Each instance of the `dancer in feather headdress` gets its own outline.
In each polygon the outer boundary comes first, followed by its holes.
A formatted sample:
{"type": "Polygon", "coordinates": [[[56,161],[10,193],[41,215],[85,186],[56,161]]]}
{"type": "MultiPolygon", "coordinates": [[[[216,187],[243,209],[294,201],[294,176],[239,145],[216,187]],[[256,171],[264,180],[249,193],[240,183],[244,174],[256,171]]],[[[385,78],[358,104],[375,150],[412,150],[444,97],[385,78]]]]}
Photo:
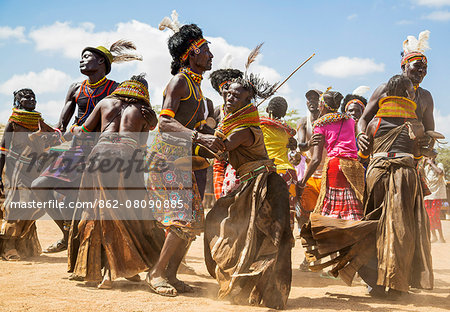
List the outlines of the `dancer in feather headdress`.
{"type": "MultiPolygon", "coordinates": [[[[201,84],[203,73],[211,69],[213,56],[209,49],[208,43],[203,37],[202,30],[195,24],[181,26],[177,21],[177,13],[173,12],[172,19],[166,18],[161,22],[160,29],[169,28],[175,32],[168,40],[168,48],[172,57],[171,70],[173,77],[168,84],[164,92],[164,99],[159,118],[159,132],[150,148],[150,153],[154,155],[150,167],[165,161],[172,162],[182,157],[191,156],[193,151],[197,156],[204,147],[214,153],[224,149],[223,141],[213,135],[213,131],[205,126],[205,99],[202,93],[201,84]]],[[[177,279],[177,271],[191,241],[204,230],[204,213],[200,195],[192,169],[175,167],[163,172],[149,171],[148,185],[150,200],[157,202],[166,202],[175,200],[180,204],[163,209],[155,209],[154,213],[155,217],[165,228],[167,235],[159,260],[147,275],[146,281],[152,290],[158,294],[166,296],[175,296],[179,293],[193,291],[192,287],[177,279]]]]}
{"type": "Polygon", "coordinates": [[[240,303],[263,304],[267,307],[281,309],[285,308],[290,289],[291,279],[291,251],[293,240],[289,222],[289,193],[285,182],[276,172],[276,167],[273,160],[269,159],[264,143],[264,138],[260,125],[258,110],[252,100],[259,98],[267,98],[273,94],[275,86],[265,82],[256,75],[247,73],[249,65],[258,54],[253,51],[246,66],[246,71],[242,78],[233,79],[227,88],[226,102],[224,106],[225,116],[220,125],[217,135],[223,138],[228,154],[228,161],[236,170],[241,182],[238,188],[226,196],[219,199],[206,217],[205,232],[205,260],[209,272],[219,283],[219,298],[228,298],[240,303]]]}
{"type": "Polygon", "coordinates": [[[371,156],[367,171],[364,201],[364,216],[363,221],[334,220],[317,214],[311,214],[311,223],[302,230],[303,245],[307,250],[307,255],[312,264],[312,270],[336,264],[331,272],[334,276],[338,275],[350,286],[356,271],[368,286],[369,294],[373,296],[395,298],[407,292],[410,287],[429,289],[433,288],[433,278],[428,217],[424,205],[422,189],[414,158],[420,157],[419,138],[424,135],[423,126],[417,119],[416,104],[413,100],[414,90],[411,80],[403,75],[396,75],[390,79],[386,87],[386,96],[379,103],[380,107],[375,118],[368,126],[368,133],[370,140],[370,149],[358,151],[358,155],[363,158],[371,156]],[[324,262],[320,261],[337,252],[338,256],[324,262]]]}
{"type": "MultiPolygon", "coordinates": [[[[82,51],[79,68],[82,74],[87,76],[86,80],[72,84],[69,88],[57,127],[64,134],[71,119],[75,113],[75,125],[81,125],[89,116],[98,102],[113,92],[118,85],[117,82],[107,79],[106,75],[110,73],[112,64],[136,60],[142,60],[142,57],[130,52],[136,49],[135,45],[130,41],[120,40],[111,45],[109,49],[103,46],[93,47],[87,47],[82,51]]],[[[33,183],[32,187],[39,199],[44,202],[53,198],[54,191],[63,194],[67,203],[76,201],[77,196],[83,170],[84,162],[89,154],[95,141],[94,134],[81,139],[76,138],[72,140],[71,148],[62,153],[33,183]]],[[[68,207],[61,210],[55,209],[48,209],[47,213],[53,218],[63,233],[63,237],[43,251],[49,253],[59,252],[67,249],[69,229],[73,214],[73,210],[68,207]]]]}
{"type": "MultiPolygon", "coordinates": [[[[403,49],[401,63],[402,74],[410,79],[413,83],[415,91],[414,101],[417,103],[416,114],[419,121],[423,123],[425,131],[434,131],[435,126],[433,112],[433,99],[429,91],[419,86],[427,73],[427,58],[424,53],[429,47],[428,42],[430,31],[426,30],[420,33],[418,39],[413,36],[408,36],[403,43],[403,49]]],[[[372,95],[357,125],[357,142],[360,149],[367,149],[369,144],[368,138],[365,132],[367,126],[376,114],[379,108],[379,100],[386,96],[386,82],[377,88],[372,95]]],[[[425,145],[429,144],[428,140],[423,140],[422,144],[425,145]]]]}

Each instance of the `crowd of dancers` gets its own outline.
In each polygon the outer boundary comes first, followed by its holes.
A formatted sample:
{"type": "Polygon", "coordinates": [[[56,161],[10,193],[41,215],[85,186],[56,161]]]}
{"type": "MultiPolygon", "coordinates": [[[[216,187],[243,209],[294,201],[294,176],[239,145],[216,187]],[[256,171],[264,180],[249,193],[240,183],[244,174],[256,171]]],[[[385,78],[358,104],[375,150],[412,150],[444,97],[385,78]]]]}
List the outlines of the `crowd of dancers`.
{"type": "Polygon", "coordinates": [[[211,70],[213,56],[200,28],[196,24],[180,25],[175,14],[161,22],[160,29],[170,28],[174,33],[168,40],[172,78],[165,89],[159,118],[151,107],[147,81],[142,73],[118,84],[106,77],[116,62],[141,60],[132,41],[119,40],[110,47],[86,47],[81,53],[80,70],[87,79],[69,88],[59,122],[54,128],[46,124],[36,108],[35,93],[28,88],[14,92],[14,107],[5,129],[1,146],[0,170],[5,180],[5,198],[1,209],[0,254],[4,260],[16,260],[41,254],[35,221],[47,212],[61,229],[63,237],[43,251],[48,253],[68,251],[68,270],[71,280],[93,282],[100,288],[111,288],[116,278],[140,281],[139,273],[146,272],[145,282],[157,295],[172,296],[195,290],[177,278],[177,272],[193,240],[203,232],[205,262],[209,273],[219,284],[219,298],[281,309],[285,308],[290,291],[292,275],[291,250],[298,234],[306,251],[300,270],[320,271],[331,267],[330,273],[350,285],[356,273],[366,282],[370,296],[395,298],[407,293],[410,287],[433,289],[433,275],[431,259],[430,223],[425,204],[432,219],[432,230],[438,230],[439,240],[444,241],[438,216],[439,198],[429,197],[439,185],[426,185],[431,176],[442,180],[443,170],[435,164],[434,141],[444,137],[434,131],[433,102],[430,92],[419,86],[427,72],[426,50],[429,31],[422,32],[417,40],[411,36],[405,41],[400,74],[393,76],[375,90],[368,101],[363,95],[368,89],[362,86],[346,96],[334,90],[310,90],[305,94],[308,113],[293,126],[284,120],[288,107],[286,99],[274,95],[277,87],[249,71],[262,46],[251,51],[244,71],[232,68],[219,69],[209,75],[210,82],[224,101],[216,106],[202,94],[201,83],[205,72],[211,70]],[[202,202],[207,182],[207,168],[213,166],[214,204],[206,215],[202,202]],[[62,197],[63,209],[41,206],[36,209],[25,209],[16,203],[44,203],[62,197]],[[69,209],[71,202],[92,203],[90,209],[69,209]],[[260,116],[257,101],[269,99],[265,116],[260,116]],[[434,171],[429,174],[420,173],[422,166],[434,171]],[[294,232],[295,222],[299,232],[294,232]]]}

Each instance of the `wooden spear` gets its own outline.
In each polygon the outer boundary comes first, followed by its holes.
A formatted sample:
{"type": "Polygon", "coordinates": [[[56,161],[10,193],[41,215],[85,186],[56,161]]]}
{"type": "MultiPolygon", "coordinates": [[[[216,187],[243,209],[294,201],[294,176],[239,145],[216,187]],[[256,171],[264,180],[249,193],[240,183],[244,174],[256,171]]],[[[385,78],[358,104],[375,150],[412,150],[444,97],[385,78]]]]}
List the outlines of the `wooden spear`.
{"type": "MultiPolygon", "coordinates": [[[[312,54],[312,55],[296,68],[281,84],[277,86],[275,90],[274,89],[274,93],[285,83],[305,64],[313,57],[315,56],[315,53],[312,54]]],[[[268,98],[264,99],[260,102],[260,103],[255,106],[258,107],[268,98]]]]}

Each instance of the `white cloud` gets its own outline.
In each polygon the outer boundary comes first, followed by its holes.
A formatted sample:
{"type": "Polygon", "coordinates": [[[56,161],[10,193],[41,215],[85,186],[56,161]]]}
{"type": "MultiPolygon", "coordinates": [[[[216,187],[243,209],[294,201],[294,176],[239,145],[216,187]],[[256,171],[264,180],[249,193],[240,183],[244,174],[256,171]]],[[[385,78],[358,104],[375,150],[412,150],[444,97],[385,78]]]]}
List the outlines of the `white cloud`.
{"type": "Polygon", "coordinates": [[[351,58],[343,56],[323,62],[315,66],[314,70],[321,75],[340,78],[344,78],[354,76],[359,76],[368,74],[376,72],[383,72],[385,66],[382,62],[377,64],[373,59],[355,57],[351,58]]]}
{"type": "Polygon", "coordinates": [[[444,11],[434,11],[427,15],[423,16],[424,19],[432,20],[434,21],[438,21],[443,22],[441,21],[446,21],[450,20],[450,11],[446,10],[444,11]]]}
{"type": "Polygon", "coordinates": [[[37,101],[36,110],[40,112],[47,123],[53,126],[56,125],[56,124],[59,119],[61,111],[64,105],[64,103],[63,99],[57,100],[52,100],[44,102],[40,102],[38,97],[40,96],[38,94],[37,97],[37,101]]]}
{"type": "MultiPolygon", "coordinates": [[[[130,39],[137,45],[137,51],[145,59],[141,62],[134,62],[112,65],[112,75],[119,80],[126,80],[133,74],[145,72],[149,83],[151,102],[156,105],[162,105],[162,92],[171,78],[170,69],[171,58],[167,46],[167,41],[172,32],[167,30],[163,32],[152,26],[132,19],[130,22],[119,23],[115,29],[110,31],[95,32],[95,25],[88,23],[83,23],[73,27],[69,22],[57,22],[51,25],[39,28],[30,32],[30,38],[35,42],[37,50],[52,52],[71,59],[79,59],[82,49],[88,46],[94,46],[103,45],[107,47],[118,39],[130,39]]],[[[223,37],[206,37],[211,42],[210,49],[214,55],[213,64],[213,70],[223,67],[230,55],[232,56],[231,67],[243,70],[246,60],[251,49],[247,47],[230,45],[223,37]]],[[[263,54],[261,54],[252,65],[250,71],[259,74],[270,82],[282,81],[281,75],[273,68],[263,65],[263,54]]],[[[203,94],[212,99],[215,105],[221,104],[222,99],[212,87],[208,78],[210,72],[206,72],[202,85],[203,94]]],[[[295,99],[289,97],[292,91],[287,83],[279,90],[278,94],[286,97],[289,103],[298,103],[295,99]]]]}
{"type": "Polygon", "coordinates": [[[414,2],[419,5],[431,7],[436,7],[449,6],[450,4],[450,0],[415,0],[414,2]]]}
{"type": "Polygon", "coordinates": [[[21,42],[25,42],[27,41],[24,34],[25,28],[26,27],[20,26],[19,26],[13,29],[13,28],[6,26],[4,27],[0,27],[0,40],[11,39],[9,38],[14,38],[21,42]]]}
{"type": "Polygon", "coordinates": [[[60,92],[62,89],[66,89],[70,83],[74,81],[70,76],[63,72],[52,68],[48,68],[38,73],[34,72],[30,72],[26,74],[19,75],[15,75],[5,82],[0,85],[0,93],[7,95],[11,95],[13,92],[15,90],[23,88],[31,88],[37,95],[44,93],[60,92]]]}
{"type": "Polygon", "coordinates": [[[450,115],[445,115],[440,112],[437,108],[434,112],[435,126],[436,131],[440,132],[445,135],[446,139],[450,138],[450,115]]]}
{"type": "Polygon", "coordinates": [[[347,20],[352,20],[358,17],[358,14],[352,14],[348,16],[347,15],[347,20]]]}

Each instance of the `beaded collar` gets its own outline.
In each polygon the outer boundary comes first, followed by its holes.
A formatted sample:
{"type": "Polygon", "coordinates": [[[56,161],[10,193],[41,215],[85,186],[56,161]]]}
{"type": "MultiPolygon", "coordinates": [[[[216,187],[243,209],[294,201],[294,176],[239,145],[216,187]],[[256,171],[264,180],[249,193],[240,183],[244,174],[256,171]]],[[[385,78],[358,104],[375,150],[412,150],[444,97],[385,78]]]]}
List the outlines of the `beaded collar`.
{"type": "Polygon", "coordinates": [[[313,128],[318,127],[325,126],[325,125],[340,121],[345,119],[346,120],[350,118],[347,114],[343,113],[335,112],[331,113],[329,113],[324,115],[318,119],[313,123],[313,128]]]}
{"type": "Polygon", "coordinates": [[[86,79],[85,83],[88,87],[92,88],[96,88],[101,86],[107,82],[107,79],[105,75],[104,77],[97,82],[92,84],[91,83],[90,84],[88,79],[86,79]]]}
{"type": "Polygon", "coordinates": [[[182,72],[190,76],[193,81],[199,84],[200,84],[203,78],[201,74],[194,73],[190,68],[186,67],[185,67],[181,69],[181,73],[182,72]]]}

